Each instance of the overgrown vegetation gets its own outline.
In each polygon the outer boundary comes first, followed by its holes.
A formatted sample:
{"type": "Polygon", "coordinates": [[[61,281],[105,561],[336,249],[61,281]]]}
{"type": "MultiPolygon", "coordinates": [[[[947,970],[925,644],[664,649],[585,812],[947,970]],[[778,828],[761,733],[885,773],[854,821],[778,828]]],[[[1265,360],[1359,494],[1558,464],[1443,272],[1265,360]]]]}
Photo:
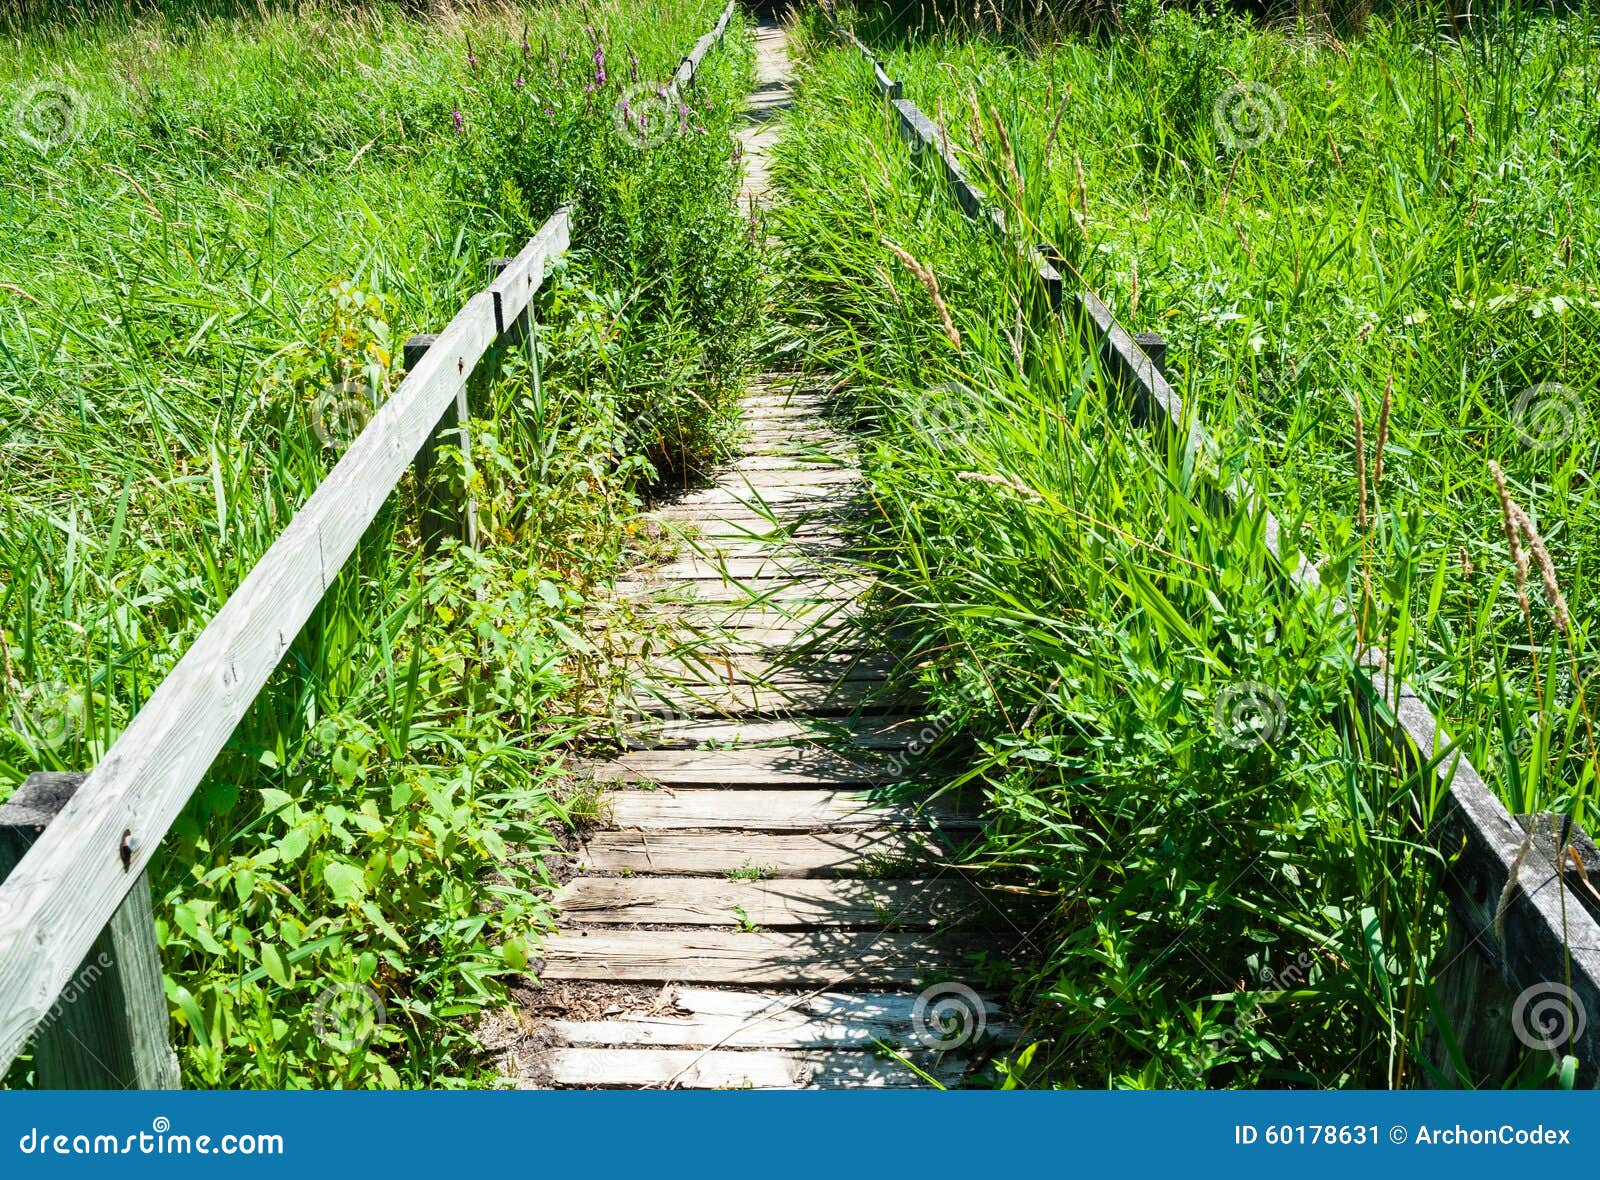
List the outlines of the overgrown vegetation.
{"type": "MultiPolygon", "coordinates": [[[[472,1029],[537,949],[556,830],[580,799],[562,781],[562,747],[588,728],[604,687],[606,635],[585,609],[622,561],[642,487],[718,447],[749,348],[755,251],[733,204],[732,99],[746,89],[750,55],[737,23],[665,134],[643,138],[618,109],[636,81],[645,103],[722,8],[708,0],[648,12],[619,3],[442,6],[194,3],[134,17],[79,8],[17,17],[0,84],[11,103],[0,182],[0,623],[0,797],[33,770],[90,768],[315,487],[370,411],[400,380],[400,344],[413,332],[439,329],[483,282],[488,257],[513,253],[561,202],[575,201],[574,255],[534,310],[545,326],[473,389],[474,492],[487,545],[421,552],[411,485],[379,519],[161,848],[152,871],[163,959],[186,1083],[199,1086],[458,1085],[487,1081],[472,1029]],[[371,1037],[337,1035],[347,998],[385,1004],[388,1022],[371,1037]]],[[[461,497],[462,465],[445,463],[438,475],[461,497]]]]}
{"type": "MultiPolygon", "coordinates": [[[[776,226],[791,254],[791,320],[817,363],[847,378],[871,441],[868,470],[885,519],[870,540],[909,601],[934,705],[954,710],[946,752],[962,755],[941,790],[981,785],[995,825],[974,867],[1022,879],[1059,900],[1017,988],[1038,1041],[1002,1074],[1007,1085],[1407,1085],[1437,1079],[1429,1037],[1443,909],[1426,832],[1436,795],[1348,737],[1357,645],[1372,645],[1428,695],[1514,812],[1553,808],[1593,825],[1595,751],[1585,685],[1594,421],[1592,187],[1596,44],[1592,22],[1507,11],[1468,41],[1428,23],[1372,23],[1360,42],[1151,8],[1119,37],[1014,49],[971,29],[901,41],[884,26],[857,22],[1026,238],[1057,243],[1072,281],[1099,289],[1127,323],[1171,337],[1178,388],[1216,436],[1202,457],[1135,429],[1066,321],[1046,313],[1007,249],[962,219],[935,169],[910,162],[860,60],[814,24],[803,93],[779,170],[792,200],[776,226]],[[1289,594],[1252,513],[1220,512],[1216,492],[1244,475],[1269,496],[1292,545],[1325,560],[1323,593],[1289,594]],[[1543,534],[1565,602],[1519,599],[1489,459],[1505,470],[1530,532],[1543,534]]],[[[1523,1082],[1551,1076],[1530,1061],[1523,1082]]]]}

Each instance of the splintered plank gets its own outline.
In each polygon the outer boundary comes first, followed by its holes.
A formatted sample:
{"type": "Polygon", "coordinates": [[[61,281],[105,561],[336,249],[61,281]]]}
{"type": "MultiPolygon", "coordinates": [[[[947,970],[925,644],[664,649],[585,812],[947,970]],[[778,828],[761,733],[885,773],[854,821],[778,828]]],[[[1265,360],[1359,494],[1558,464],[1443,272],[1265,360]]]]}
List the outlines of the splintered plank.
{"type": "Polygon", "coordinates": [[[860,472],[846,456],[819,448],[808,457],[798,454],[794,456],[748,456],[735,460],[721,472],[735,476],[759,472],[818,472],[838,470],[860,472]]]}
{"type": "MultiPolygon", "coordinates": [[[[948,1035],[928,1010],[917,1013],[917,996],[890,993],[791,995],[676,988],[674,1007],[691,1015],[625,1015],[599,1022],[551,1021],[549,1030],[569,1047],[605,1047],[825,1049],[872,1049],[885,1044],[907,1052],[928,1048],[927,1038],[948,1035]]],[[[985,1001],[981,1015],[974,1004],[967,1025],[989,1040],[1009,1041],[1015,1033],[1000,1022],[997,1007],[985,1001]]]]}
{"type": "MultiPolygon", "coordinates": [[[[543,1064],[555,1085],[591,1087],[676,1087],[688,1089],[917,1088],[928,1084],[907,1064],[866,1051],[768,1051],[601,1048],[551,1049],[543,1064]]],[[[918,1067],[948,1086],[960,1081],[961,1062],[925,1052],[911,1055],[918,1067]]]]}
{"type": "Polygon", "coordinates": [[[1009,926],[1014,906],[1006,895],[986,896],[957,875],[935,879],[779,880],[739,880],[678,877],[578,878],[562,889],[555,900],[563,921],[597,926],[641,924],[736,926],[747,922],[763,928],[866,927],[877,929],[910,929],[946,926],[1009,926]]]}
{"type": "Polygon", "coordinates": [[[754,606],[766,603],[815,603],[856,600],[869,591],[878,583],[872,578],[834,576],[825,578],[763,577],[729,582],[719,578],[689,581],[648,582],[635,579],[617,582],[616,591],[621,596],[654,603],[725,603],[754,606]]]}
{"type": "Polygon", "coordinates": [[[719,474],[718,481],[709,491],[724,489],[743,494],[753,489],[756,494],[765,495],[768,490],[797,489],[813,489],[818,495],[836,495],[835,487],[861,482],[862,476],[857,468],[840,465],[797,468],[759,468],[752,470],[725,470],[719,474]]]}
{"type": "Polygon", "coordinates": [[[648,831],[697,829],[781,832],[862,829],[881,827],[926,830],[947,817],[919,812],[909,807],[877,805],[860,792],[819,789],[756,790],[707,788],[699,789],[618,791],[607,797],[616,827],[648,831]]]}
{"type": "Polygon", "coordinates": [[[801,714],[851,714],[863,711],[890,711],[905,703],[905,695],[886,692],[881,685],[866,681],[847,681],[835,683],[813,683],[776,679],[760,685],[719,684],[686,681],[674,686],[658,686],[655,693],[664,705],[686,716],[757,716],[780,717],[801,714]]]}
{"type": "Polygon", "coordinates": [[[597,781],[638,781],[692,786],[866,784],[894,781],[899,775],[894,765],[882,759],[871,761],[842,754],[818,745],[714,750],[657,750],[632,752],[593,768],[597,781]]]}
{"type": "Polygon", "coordinates": [[[688,683],[771,686],[798,684],[825,685],[848,682],[881,683],[898,669],[894,661],[886,656],[805,652],[804,647],[786,652],[779,650],[775,659],[770,649],[758,652],[732,652],[709,636],[689,642],[680,641],[675,647],[653,656],[639,668],[633,682],[663,689],[670,685],[688,683]]]}
{"type": "Polygon", "coordinates": [[[724,581],[742,581],[779,578],[787,580],[824,581],[840,576],[840,567],[820,564],[804,555],[784,548],[773,547],[761,555],[721,559],[713,555],[687,554],[648,572],[647,580],[662,582],[719,580],[724,581]]]}
{"type": "Polygon", "coordinates": [[[799,718],[795,719],[708,721],[666,718],[648,730],[653,741],[648,748],[691,748],[704,745],[724,746],[732,744],[747,748],[768,744],[837,742],[842,749],[885,750],[903,749],[920,740],[919,735],[928,725],[921,719],[896,719],[829,722],[826,718],[799,718]]]}
{"type": "Polygon", "coordinates": [[[631,930],[592,928],[557,935],[546,942],[543,978],[663,983],[679,982],[835,988],[845,983],[865,987],[909,987],[931,977],[971,974],[971,956],[978,944],[943,935],[840,931],[759,931],[746,933],[709,930],[631,930]]]}
{"type": "Polygon", "coordinates": [[[727,482],[687,493],[674,499],[671,506],[675,508],[719,509],[723,507],[747,505],[760,509],[767,505],[786,505],[800,503],[834,504],[862,497],[859,491],[852,497],[848,490],[848,481],[820,481],[808,483],[780,483],[776,486],[752,485],[741,477],[735,482],[727,482]],[[840,482],[846,483],[846,489],[841,489],[840,482]]]}
{"type": "Polygon", "coordinates": [[[707,636],[737,631],[758,632],[767,629],[784,632],[802,631],[824,636],[842,636],[859,633],[859,626],[850,603],[838,600],[807,602],[770,600],[761,604],[729,603],[725,604],[678,601],[651,602],[647,604],[657,620],[707,636]]]}
{"type": "Polygon", "coordinates": [[[889,870],[900,872],[924,871],[952,855],[935,833],[901,829],[867,829],[856,831],[776,835],[753,832],[607,831],[592,833],[581,846],[580,859],[589,871],[664,874],[719,875],[738,870],[758,870],[777,878],[834,878],[880,874],[889,870]]]}

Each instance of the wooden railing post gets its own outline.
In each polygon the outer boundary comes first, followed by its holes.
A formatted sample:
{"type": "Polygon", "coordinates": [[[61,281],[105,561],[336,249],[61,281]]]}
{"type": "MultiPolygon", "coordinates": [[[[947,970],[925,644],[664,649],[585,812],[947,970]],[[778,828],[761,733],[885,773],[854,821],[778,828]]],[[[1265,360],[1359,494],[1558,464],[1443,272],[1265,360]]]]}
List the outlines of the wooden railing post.
{"type": "MultiPolygon", "coordinates": [[[[507,326],[501,338],[496,344],[500,347],[514,347],[526,342],[530,320],[530,308],[525,307],[519,315],[507,326]]],[[[495,257],[490,260],[488,266],[490,283],[500,277],[516,259],[509,257],[495,257]]]]}
{"type": "Polygon", "coordinates": [[[1161,334],[1150,332],[1133,333],[1134,342],[1154,364],[1157,372],[1165,378],[1169,376],[1167,365],[1167,342],[1161,334]]]}
{"type": "MultiPolygon", "coordinates": [[[[469,488],[460,504],[452,505],[434,484],[433,474],[440,446],[446,442],[443,436],[452,431],[456,431],[462,451],[464,468],[469,485],[472,471],[469,430],[470,408],[465,386],[457,394],[453,415],[448,410],[417,454],[413,464],[422,506],[419,529],[425,550],[435,550],[446,537],[454,535],[476,549],[478,545],[476,510],[469,488]]],[[[438,338],[432,333],[411,336],[404,345],[403,355],[406,372],[412,370],[438,338]]]]}
{"type": "MultiPolygon", "coordinates": [[[[177,1089],[180,1085],[178,1063],[168,1038],[168,1015],[147,876],[142,871],[45,1019],[37,1027],[32,1040],[35,1081],[40,1089],[177,1089]]],[[[67,805],[86,774],[40,773],[31,775],[0,810],[0,881],[4,880],[48,824],[67,805]]],[[[121,857],[122,848],[107,848],[107,857],[121,857]]],[[[138,838],[131,832],[124,837],[125,844],[138,838]]]]}

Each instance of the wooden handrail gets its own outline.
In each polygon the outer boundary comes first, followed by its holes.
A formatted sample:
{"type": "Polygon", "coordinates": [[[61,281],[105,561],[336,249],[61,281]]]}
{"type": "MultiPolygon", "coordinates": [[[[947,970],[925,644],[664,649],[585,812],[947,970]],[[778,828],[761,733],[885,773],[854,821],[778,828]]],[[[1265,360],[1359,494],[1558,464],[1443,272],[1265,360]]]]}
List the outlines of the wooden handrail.
{"type": "Polygon", "coordinates": [[[369,423],[0,886],[0,1074],[15,1059],[146,868],[152,854],[383,506],[501,332],[528,307],[552,260],[569,247],[571,210],[564,208],[551,218],[489,288],[469,299],[369,423]]]}

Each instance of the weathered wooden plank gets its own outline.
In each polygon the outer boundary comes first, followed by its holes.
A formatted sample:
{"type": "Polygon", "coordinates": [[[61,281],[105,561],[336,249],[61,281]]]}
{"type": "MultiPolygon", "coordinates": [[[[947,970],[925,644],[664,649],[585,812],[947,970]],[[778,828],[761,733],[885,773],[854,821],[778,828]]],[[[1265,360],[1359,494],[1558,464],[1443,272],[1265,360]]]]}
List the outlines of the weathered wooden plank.
{"type": "Polygon", "coordinates": [[[654,601],[672,600],[709,603],[818,602],[858,598],[879,585],[874,577],[844,575],[837,571],[825,571],[822,577],[764,576],[727,580],[721,574],[695,579],[646,580],[650,577],[618,580],[615,591],[622,596],[634,598],[648,597],[654,601]]]}
{"type": "Polygon", "coordinates": [[[678,503],[654,508],[648,515],[664,525],[682,530],[690,525],[699,535],[769,537],[786,535],[799,537],[836,531],[842,523],[860,518],[861,512],[854,507],[829,501],[815,502],[798,502],[758,507],[749,503],[709,506],[678,503]]]}
{"type": "Polygon", "coordinates": [[[746,486],[742,481],[738,486],[720,485],[688,493],[675,499],[669,507],[676,509],[689,509],[708,514],[732,509],[766,516],[771,508],[786,507],[793,511],[808,507],[825,506],[838,510],[848,506],[849,501],[840,495],[837,484],[829,483],[763,488],[746,486]]]}
{"type": "Polygon", "coordinates": [[[765,744],[792,744],[798,742],[837,742],[841,749],[857,748],[873,751],[903,749],[915,741],[924,741],[918,736],[925,723],[875,719],[847,720],[802,717],[782,720],[745,719],[714,721],[668,718],[650,726],[659,747],[686,748],[710,745],[722,746],[733,744],[746,749],[757,748],[765,744]]]}
{"type": "Polygon", "coordinates": [[[769,549],[754,557],[717,558],[713,555],[695,553],[640,572],[636,580],[651,584],[708,580],[746,582],[753,580],[824,581],[840,575],[844,569],[839,565],[824,565],[802,552],[769,549]]]}
{"type": "Polygon", "coordinates": [[[606,797],[616,828],[650,831],[735,830],[758,832],[793,832],[863,830],[878,828],[929,830],[937,823],[946,829],[958,829],[964,824],[946,813],[875,803],[860,792],[822,789],[785,789],[781,790],[684,788],[675,790],[624,790],[606,797]]]}
{"type": "MultiPolygon", "coordinates": [[[[917,996],[902,992],[838,991],[799,995],[782,992],[760,992],[721,988],[699,988],[684,985],[675,987],[670,992],[673,1008],[700,1017],[720,1016],[747,1019],[782,1011],[800,1013],[814,1018],[872,1021],[909,1027],[916,1007],[917,996]]],[[[982,1000],[986,1019],[1001,1016],[1001,1009],[991,1000],[982,1000]]]]}
{"type": "MultiPolygon", "coordinates": [[[[917,996],[895,993],[766,994],[753,992],[681,987],[673,989],[674,1011],[690,1015],[625,1015],[617,1019],[597,1022],[551,1021],[550,1031],[569,1047],[758,1048],[797,1049],[812,1048],[873,1048],[881,1043],[913,1051],[923,1046],[923,1038],[940,1032],[926,1027],[926,1015],[917,1016],[917,996]]],[[[994,1003],[984,1002],[982,1036],[993,1041],[1008,1041],[1015,1032],[1000,1020],[1000,1012],[994,1003]]]]}
{"type": "Polygon", "coordinates": [[[714,470],[713,474],[739,477],[761,473],[801,473],[841,471],[854,472],[859,478],[859,469],[850,464],[841,456],[766,455],[749,454],[714,470]]]}
{"type": "Polygon", "coordinates": [[[736,927],[745,922],[764,928],[860,927],[883,930],[952,927],[1010,928],[1026,908],[1011,894],[981,893],[958,875],[928,879],[706,879],[684,876],[608,878],[580,877],[564,887],[555,898],[563,924],[608,925],[662,924],[736,927]]]}
{"type": "MultiPolygon", "coordinates": [[[[485,290],[468,301],[354,442],[160,686],[0,889],[0,1066],[0,1072],[14,1059],[146,867],[152,853],[424,443],[497,335],[494,295],[485,290]],[[123,860],[124,833],[132,833],[135,850],[123,860]]],[[[520,313],[528,297],[520,288],[505,291],[503,313],[511,319],[520,313]]]]}
{"type": "Polygon", "coordinates": [[[859,624],[848,600],[769,602],[758,606],[711,602],[630,600],[629,607],[647,606],[663,625],[674,627],[672,642],[679,647],[720,638],[737,638],[749,640],[764,634],[772,634],[774,643],[790,644],[794,636],[803,635],[819,646],[833,640],[841,641],[859,634],[859,624]]]}
{"type": "Polygon", "coordinates": [[[780,835],[746,832],[603,831],[590,834],[582,844],[578,858],[590,871],[717,875],[739,870],[760,869],[775,878],[832,878],[878,874],[890,870],[908,872],[944,861],[952,855],[937,833],[869,828],[858,831],[780,835]]]}
{"type": "MultiPolygon", "coordinates": [[[[795,1052],[605,1048],[568,1048],[549,1051],[541,1064],[558,1086],[711,1089],[919,1088],[927,1085],[914,1070],[900,1062],[865,1051],[795,1052]]],[[[910,1055],[924,1071],[948,1087],[959,1081],[962,1067],[958,1059],[923,1052],[910,1055]]]]}
{"type": "Polygon", "coordinates": [[[906,691],[892,691],[870,682],[848,681],[836,683],[784,682],[778,681],[757,685],[744,685],[685,681],[672,686],[661,686],[657,693],[662,703],[684,716],[705,717],[765,716],[773,718],[800,715],[878,713],[902,711],[910,700],[906,691]]]}
{"type": "Polygon", "coordinates": [[[708,930],[595,930],[561,933],[545,943],[542,979],[577,979],[659,983],[674,982],[724,983],[837,989],[842,984],[865,987],[909,987],[936,976],[972,974],[972,954],[983,944],[949,935],[836,931],[762,931],[739,933],[708,930]]]}
{"type": "Polygon", "coordinates": [[[851,665],[895,664],[881,644],[868,649],[869,637],[839,633],[809,634],[804,626],[797,625],[766,636],[758,629],[680,628],[668,636],[668,642],[657,646],[658,654],[638,657],[649,662],[640,665],[652,671],[697,669],[696,679],[726,681],[728,660],[759,660],[764,671],[745,678],[756,679],[807,664],[808,655],[815,659],[810,666],[835,679],[866,679],[872,672],[852,670],[851,665]]]}
{"type": "Polygon", "coordinates": [[[811,496],[836,497],[839,493],[835,490],[863,482],[860,472],[852,468],[818,465],[807,468],[766,469],[742,472],[736,469],[724,469],[719,475],[715,490],[726,491],[744,501],[757,502],[778,493],[798,491],[811,496]]]}
{"type": "Polygon", "coordinates": [[[816,744],[781,747],[747,747],[723,750],[649,750],[632,752],[593,768],[597,781],[640,781],[674,785],[795,785],[846,784],[864,785],[892,781],[898,776],[888,760],[845,755],[816,744]]]}
{"type": "Polygon", "coordinates": [[[1133,416],[1138,424],[1153,422],[1161,427],[1184,431],[1186,445],[1194,454],[1204,453],[1205,436],[1198,424],[1187,415],[1181,400],[1154,363],[1138,346],[1129,332],[1119,323],[1097,295],[1086,289],[1078,292],[1077,299],[1084,323],[1099,342],[1101,360],[1112,380],[1134,392],[1133,416]]]}

